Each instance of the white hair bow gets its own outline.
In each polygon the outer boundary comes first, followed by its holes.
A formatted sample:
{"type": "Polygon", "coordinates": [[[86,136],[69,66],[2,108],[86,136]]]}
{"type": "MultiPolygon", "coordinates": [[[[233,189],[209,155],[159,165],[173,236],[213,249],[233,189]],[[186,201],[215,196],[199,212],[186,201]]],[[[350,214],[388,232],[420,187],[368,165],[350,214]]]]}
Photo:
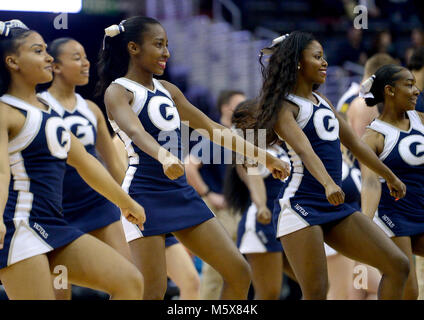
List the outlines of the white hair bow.
{"type": "Polygon", "coordinates": [[[370,91],[373,83],[375,79],[375,75],[372,75],[372,76],[363,82],[360,87],[359,96],[363,98],[374,98],[373,94],[370,91]]]}
{"type": "Polygon", "coordinates": [[[9,35],[11,29],[14,28],[19,28],[29,30],[29,29],[24,23],[19,20],[15,19],[11,20],[6,22],[0,21],[0,35],[6,37],[9,35]]]}
{"type": "Polygon", "coordinates": [[[103,41],[103,51],[105,48],[105,38],[108,37],[114,37],[119,34],[125,32],[124,23],[127,20],[124,20],[120,22],[119,25],[114,24],[104,29],[105,31],[105,33],[103,41]]]}
{"type": "Polygon", "coordinates": [[[281,36],[280,36],[272,40],[272,44],[270,46],[266,47],[261,50],[261,53],[266,54],[272,54],[273,52],[274,47],[286,39],[289,35],[290,34],[286,34],[281,36]]]}

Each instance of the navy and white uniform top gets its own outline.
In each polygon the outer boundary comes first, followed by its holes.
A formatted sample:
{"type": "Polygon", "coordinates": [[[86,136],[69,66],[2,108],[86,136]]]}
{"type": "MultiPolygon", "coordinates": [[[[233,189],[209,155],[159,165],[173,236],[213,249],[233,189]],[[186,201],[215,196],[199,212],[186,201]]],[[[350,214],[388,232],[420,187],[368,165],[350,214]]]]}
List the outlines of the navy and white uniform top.
{"type": "MultiPolygon", "coordinates": [[[[181,159],[182,154],[181,145],[181,136],[180,129],[181,123],[179,114],[170,94],[157,79],[153,79],[155,90],[151,90],[138,83],[126,78],[120,78],[112,82],[123,86],[133,93],[132,109],[138,117],[144,128],[157,142],[173,154],[181,159]]],[[[161,190],[166,186],[173,187],[185,185],[186,181],[185,175],[175,180],[170,180],[163,172],[162,165],[156,160],[141,150],[118,126],[114,120],[110,121],[113,129],[124,142],[129,158],[129,165],[140,165],[146,170],[135,172],[134,180],[142,179],[151,183],[150,188],[157,188],[161,190]]],[[[138,185],[134,184],[130,193],[138,193],[138,185]]]]}
{"type": "MultiPolygon", "coordinates": [[[[71,166],[67,165],[64,181],[63,198],[63,213],[68,222],[85,232],[88,232],[103,227],[120,219],[120,212],[118,208],[101,195],[94,190],[81,178],[76,169],[71,166]]],[[[69,111],[62,106],[47,90],[37,95],[53,106],[64,120],[67,127],[81,142],[88,153],[97,158],[96,148],[97,136],[97,117],[88,105],[87,101],[75,92],[76,104],[73,110],[69,111]]]]}
{"type": "Polygon", "coordinates": [[[9,141],[8,147],[11,175],[8,198],[4,212],[4,222],[6,226],[6,233],[4,247],[0,252],[0,269],[33,256],[51,251],[74,240],[83,234],[81,231],[68,225],[62,216],[62,191],[66,165],[67,154],[70,148],[70,134],[64,121],[51,105],[46,112],[18,98],[6,94],[0,97],[0,101],[20,111],[26,118],[25,123],[19,134],[9,141]]]}
{"type": "Polygon", "coordinates": [[[405,112],[410,122],[410,128],[406,131],[395,127],[381,120],[377,119],[370,124],[368,128],[380,133],[384,136],[384,146],[383,150],[379,156],[380,160],[389,167],[398,178],[406,185],[407,191],[405,197],[397,201],[391,196],[387,185],[383,183],[380,203],[376,214],[373,220],[390,236],[407,236],[424,233],[424,126],[419,115],[415,110],[405,112]]]}
{"type": "Polygon", "coordinates": [[[345,203],[347,203],[353,207],[360,211],[361,191],[361,170],[353,164],[349,164],[347,161],[343,161],[342,168],[342,189],[345,194],[345,203]]]}
{"type": "Polygon", "coordinates": [[[347,90],[341,97],[337,103],[336,108],[338,112],[346,113],[348,109],[351,102],[358,96],[360,88],[360,84],[356,82],[352,82],[350,86],[347,90]]]}
{"type": "MultiPolygon", "coordinates": [[[[312,175],[303,164],[302,161],[289,144],[285,143],[292,166],[291,175],[284,185],[281,191],[274,209],[274,224],[277,230],[277,238],[312,225],[319,225],[339,219],[351,214],[356,211],[347,204],[331,205],[326,198],[325,189],[312,175]]],[[[307,137],[315,153],[321,160],[326,170],[335,183],[340,186],[342,182],[342,156],[340,148],[339,131],[339,123],[333,111],[326,101],[317,94],[313,93],[317,100],[317,104],[307,99],[291,94],[286,99],[299,107],[299,111],[296,120],[299,126],[307,137]]]]}
{"type": "MultiPolygon", "coordinates": [[[[128,241],[144,236],[164,234],[183,229],[199,224],[215,216],[204,203],[193,188],[187,182],[185,174],[174,180],[169,179],[164,173],[161,163],[144,152],[121,130],[115,121],[109,119],[111,126],[124,142],[129,158],[129,166],[122,187],[127,192],[139,203],[145,208],[146,216],[146,221],[143,232],[136,226],[123,219],[124,230],[128,241]]],[[[153,79],[154,90],[151,90],[138,83],[126,78],[118,78],[113,83],[121,86],[133,93],[132,109],[144,128],[161,146],[181,159],[184,154],[181,143],[180,116],[171,95],[158,80],[153,79]]]]}

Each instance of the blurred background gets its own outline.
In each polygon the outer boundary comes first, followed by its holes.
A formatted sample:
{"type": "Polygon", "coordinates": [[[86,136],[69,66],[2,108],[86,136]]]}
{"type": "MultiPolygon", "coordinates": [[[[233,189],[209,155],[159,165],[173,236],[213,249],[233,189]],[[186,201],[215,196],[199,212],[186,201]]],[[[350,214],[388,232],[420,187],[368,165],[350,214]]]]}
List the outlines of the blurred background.
{"type": "MultiPolygon", "coordinates": [[[[218,93],[224,88],[243,90],[249,98],[258,95],[261,85],[261,75],[258,60],[259,50],[270,43],[272,39],[282,34],[297,30],[313,32],[322,44],[329,64],[326,84],[319,89],[335,103],[353,81],[360,81],[366,59],[376,52],[386,52],[397,58],[403,65],[407,63],[413,49],[424,45],[424,2],[419,0],[228,0],[71,0],[51,1],[53,7],[59,3],[66,7],[75,2],[80,4],[79,12],[64,14],[60,12],[3,11],[15,3],[35,3],[38,7],[49,0],[31,1],[18,0],[0,6],[0,20],[8,20],[14,18],[21,19],[31,28],[39,31],[47,43],[58,37],[73,37],[83,44],[91,63],[90,84],[78,89],[81,94],[90,99],[97,78],[95,65],[102,41],[105,28],[133,15],[145,15],[158,18],[167,30],[171,55],[164,78],[176,84],[185,93],[192,103],[216,119],[218,115],[214,107],[218,93]],[[367,7],[367,29],[354,29],[353,20],[361,14],[354,10],[359,4],[367,7]]],[[[96,100],[101,106],[103,101],[96,100]]]]}
{"type": "MultiPolygon", "coordinates": [[[[0,20],[20,19],[31,29],[38,31],[47,43],[59,37],[73,37],[83,45],[91,62],[90,84],[77,90],[83,96],[96,102],[104,109],[102,98],[94,98],[92,94],[97,79],[96,62],[103,38],[105,28],[133,15],[144,15],[156,18],[162,23],[168,34],[171,58],[163,78],[176,84],[192,103],[217,121],[218,115],[215,105],[218,94],[223,89],[240,90],[246,93],[247,97],[254,97],[259,94],[262,80],[258,58],[260,49],[270,44],[273,38],[295,30],[310,31],[322,43],[329,66],[325,85],[319,89],[335,104],[353,81],[360,82],[363,72],[363,66],[367,58],[378,52],[386,52],[399,60],[401,64],[406,65],[414,49],[424,45],[424,1],[420,0],[210,0],[64,0],[58,1],[36,0],[18,0],[10,1],[0,0],[0,20]],[[366,21],[361,21],[363,29],[354,29],[354,22],[363,11],[358,12],[358,4],[367,8],[366,21]],[[48,12],[36,12],[43,9],[48,12]],[[35,9],[29,6],[36,4],[35,9]]],[[[281,299],[297,299],[301,296],[296,286],[286,279],[282,289],[281,299]]],[[[78,289],[83,297],[108,298],[103,294],[78,289]]],[[[178,298],[178,289],[170,282],[167,298],[178,298]]],[[[200,271],[201,261],[195,260],[200,271]]],[[[79,298],[78,292],[74,297],[79,298]]]]}

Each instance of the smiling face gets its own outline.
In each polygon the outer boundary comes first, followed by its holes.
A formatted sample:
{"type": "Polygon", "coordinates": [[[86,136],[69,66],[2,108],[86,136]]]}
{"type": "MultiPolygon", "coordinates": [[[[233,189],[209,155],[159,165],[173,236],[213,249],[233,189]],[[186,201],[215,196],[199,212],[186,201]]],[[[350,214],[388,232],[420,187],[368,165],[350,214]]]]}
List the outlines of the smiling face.
{"type": "Polygon", "coordinates": [[[298,72],[302,77],[304,79],[314,84],[322,84],[325,82],[328,63],[324,58],[323,48],[319,42],[313,39],[308,45],[302,52],[302,57],[300,61],[298,72]]]}
{"type": "Polygon", "coordinates": [[[396,75],[400,78],[395,82],[395,87],[387,85],[385,91],[386,97],[392,98],[395,106],[400,109],[405,111],[410,110],[414,110],[419,92],[418,88],[416,86],[416,81],[414,75],[407,69],[405,68],[396,75]]]}
{"type": "MultiPolygon", "coordinates": [[[[166,33],[163,27],[159,24],[150,24],[147,31],[143,33],[142,45],[140,46],[138,52],[134,57],[138,66],[145,71],[146,71],[155,75],[162,75],[166,67],[166,63],[170,56],[168,49],[168,41],[166,33]]],[[[131,46],[131,43],[128,45],[131,46]]],[[[130,51],[131,54],[131,48],[130,51]]]]}
{"type": "Polygon", "coordinates": [[[86,85],[89,80],[89,73],[90,63],[87,58],[84,48],[80,43],[74,40],[70,40],[60,46],[59,50],[59,54],[56,61],[53,64],[53,69],[56,76],[60,76],[67,82],[73,85],[86,85]]]}
{"type": "Polygon", "coordinates": [[[18,47],[16,52],[6,55],[5,60],[7,66],[11,73],[15,73],[19,75],[28,82],[35,84],[39,84],[48,82],[52,80],[52,66],[53,58],[47,53],[46,48],[47,46],[39,33],[35,32],[30,32],[30,34],[22,39],[18,40],[18,47]]]}

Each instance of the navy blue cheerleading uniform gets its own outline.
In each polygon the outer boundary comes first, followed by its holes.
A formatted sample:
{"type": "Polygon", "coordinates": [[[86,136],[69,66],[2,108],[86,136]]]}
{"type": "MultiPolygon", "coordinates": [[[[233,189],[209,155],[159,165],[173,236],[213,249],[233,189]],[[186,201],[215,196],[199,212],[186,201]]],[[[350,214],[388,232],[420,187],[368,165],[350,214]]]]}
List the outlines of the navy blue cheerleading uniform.
{"type": "Polygon", "coordinates": [[[174,245],[179,243],[179,242],[176,238],[175,236],[170,233],[168,234],[166,234],[165,239],[165,248],[167,248],[174,245]]]}
{"type": "MultiPolygon", "coordinates": [[[[281,242],[276,237],[272,221],[268,224],[262,224],[256,220],[257,212],[257,208],[255,204],[251,203],[247,210],[243,214],[238,226],[237,239],[237,246],[242,254],[272,252],[282,252],[282,247],[281,242]]],[[[260,173],[264,180],[267,198],[267,207],[272,213],[274,209],[274,202],[277,198],[283,185],[282,181],[278,179],[274,179],[268,169],[264,165],[259,165],[260,173]]],[[[266,150],[268,152],[282,160],[289,162],[287,154],[279,145],[273,145],[266,150]]]]}
{"type": "MultiPolygon", "coordinates": [[[[67,165],[64,181],[63,196],[63,214],[68,223],[76,227],[84,232],[89,232],[106,226],[120,220],[120,209],[108,200],[91,188],[80,176],[74,167],[67,165]]],[[[49,92],[45,91],[38,95],[45,100],[57,110],[65,121],[68,129],[83,143],[85,148],[88,153],[97,158],[96,149],[97,127],[97,120],[95,115],[89,107],[87,103],[79,94],[75,94],[77,103],[73,111],[66,110],[49,92]]]]}
{"type": "Polygon", "coordinates": [[[361,170],[354,165],[355,164],[351,165],[345,161],[343,161],[342,168],[342,189],[345,194],[345,203],[349,205],[358,211],[362,210],[360,204],[361,202],[361,170]]]}
{"type": "MultiPolygon", "coordinates": [[[[118,126],[115,121],[110,120],[111,126],[124,142],[129,158],[129,165],[122,186],[125,191],[145,209],[146,219],[143,232],[136,225],[129,223],[124,217],[122,220],[127,241],[131,241],[140,237],[164,234],[188,228],[202,223],[215,216],[192,187],[187,182],[185,174],[173,181],[164,174],[162,164],[138,148],[131,140],[118,126]]],[[[180,117],[170,94],[157,79],[153,79],[154,89],[150,90],[138,83],[126,78],[118,78],[113,83],[120,85],[133,93],[132,110],[137,116],[146,131],[161,145],[180,159],[185,156],[181,144],[180,117]]]]}
{"type": "Polygon", "coordinates": [[[347,90],[341,97],[337,103],[336,108],[337,111],[342,113],[346,113],[349,108],[350,105],[355,98],[358,97],[359,92],[360,88],[360,84],[356,82],[352,82],[350,86],[347,90]]]}
{"type": "Polygon", "coordinates": [[[378,119],[373,121],[368,128],[380,133],[384,136],[384,148],[379,157],[406,186],[407,190],[405,197],[397,201],[392,197],[386,184],[382,182],[382,189],[380,201],[377,212],[374,217],[374,221],[389,237],[402,236],[411,236],[424,233],[424,126],[419,115],[414,109],[406,112],[410,122],[410,127],[408,131],[401,130],[385,122],[378,119]]]}
{"type": "MultiPolygon", "coordinates": [[[[357,211],[361,210],[360,200],[361,202],[361,173],[360,169],[355,166],[355,164],[352,165],[345,161],[343,161],[342,168],[342,189],[345,194],[345,203],[349,205],[357,211]]],[[[338,253],[331,247],[324,243],[327,257],[338,253]]]]}
{"type": "MultiPolygon", "coordinates": [[[[273,218],[277,237],[283,236],[312,225],[320,225],[343,218],[355,212],[354,208],[345,203],[335,206],[329,203],[325,194],[325,189],[311,174],[303,164],[300,158],[289,145],[285,143],[292,166],[291,175],[288,180],[284,183],[274,207],[273,218]]],[[[330,176],[337,185],[341,186],[342,180],[342,156],[340,148],[339,131],[339,123],[331,108],[324,99],[314,93],[318,101],[317,105],[308,99],[290,94],[286,99],[299,107],[299,112],[296,120],[299,126],[308,138],[314,151],[321,160],[330,176]]]]}
{"type": "Polygon", "coordinates": [[[0,252],[0,268],[4,268],[27,258],[46,253],[71,242],[81,236],[83,232],[68,224],[62,214],[62,197],[63,181],[65,173],[67,153],[70,147],[70,135],[65,123],[58,113],[50,105],[48,111],[44,111],[10,95],[6,94],[0,97],[0,101],[22,112],[26,118],[25,124],[19,134],[9,141],[8,149],[11,175],[8,198],[3,215],[6,228],[4,247],[0,252]]]}

